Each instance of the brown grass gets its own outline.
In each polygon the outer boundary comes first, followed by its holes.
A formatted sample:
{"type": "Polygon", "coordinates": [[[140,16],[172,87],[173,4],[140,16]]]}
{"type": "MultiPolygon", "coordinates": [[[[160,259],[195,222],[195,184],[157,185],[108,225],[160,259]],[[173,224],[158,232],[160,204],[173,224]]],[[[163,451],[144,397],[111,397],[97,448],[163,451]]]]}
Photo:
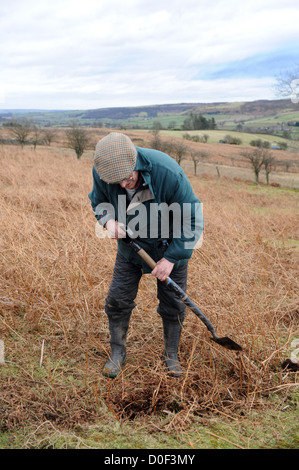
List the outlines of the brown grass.
{"type": "Polygon", "coordinates": [[[244,347],[244,352],[239,355],[210,342],[207,330],[194,314],[189,311],[184,325],[180,353],[184,376],[179,381],[168,377],[161,360],[163,346],[161,321],[156,312],[156,280],[149,275],[142,279],[128,335],[128,358],[121,375],[113,381],[102,377],[101,369],[109,351],[109,335],[104,303],[111,278],[116,249],[114,240],[98,240],[94,234],[95,221],[87,195],[92,188],[91,159],[83,158],[79,161],[70,153],[39,147],[37,151],[2,145],[0,149],[1,233],[0,337],[5,343],[5,364],[0,365],[0,431],[49,421],[59,428],[70,428],[83,423],[94,423],[111,415],[120,422],[140,417],[150,420],[158,414],[170,417],[161,430],[185,429],[195,416],[216,413],[238,419],[244,411],[263,406],[267,397],[279,393],[286,397],[295,387],[296,373],[281,370],[282,361],[290,355],[290,345],[296,334],[296,322],[298,318],[298,252],[286,242],[297,239],[298,218],[295,193],[272,188],[272,195],[242,183],[223,179],[190,177],[191,183],[204,205],[205,223],[205,237],[202,249],[195,251],[189,266],[188,294],[211,320],[220,336],[228,335],[244,347]]]}

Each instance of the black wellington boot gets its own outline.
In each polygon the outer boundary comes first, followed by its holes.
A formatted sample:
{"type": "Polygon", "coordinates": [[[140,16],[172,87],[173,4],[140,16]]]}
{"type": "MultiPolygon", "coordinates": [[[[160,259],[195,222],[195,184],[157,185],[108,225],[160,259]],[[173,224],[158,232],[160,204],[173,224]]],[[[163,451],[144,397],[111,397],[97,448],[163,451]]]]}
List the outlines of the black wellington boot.
{"type": "Polygon", "coordinates": [[[181,323],[177,322],[169,322],[163,318],[164,337],[164,341],[165,347],[163,355],[163,359],[170,374],[171,375],[176,378],[181,377],[183,373],[178,359],[178,350],[181,332],[182,327],[181,323]]]}
{"type": "Polygon", "coordinates": [[[125,361],[126,357],[126,340],[129,324],[130,319],[130,315],[123,319],[117,320],[113,320],[109,317],[110,342],[111,348],[111,353],[109,359],[105,365],[103,369],[103,375],[107,377],[114,378],[121,372],[121,367],[125,361]]]}

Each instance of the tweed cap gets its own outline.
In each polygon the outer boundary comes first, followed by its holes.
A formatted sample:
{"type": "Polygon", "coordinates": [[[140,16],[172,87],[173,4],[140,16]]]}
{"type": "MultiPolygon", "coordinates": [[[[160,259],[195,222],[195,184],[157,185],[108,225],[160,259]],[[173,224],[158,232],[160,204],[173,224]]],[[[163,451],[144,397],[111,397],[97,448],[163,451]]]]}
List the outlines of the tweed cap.
{"type": "Polygon", "coordinates": [[[113,184],[122,181],[130,176],[135,167],[137,156],[137,152],[136,148],[128,136],[121,133],[112,132],[103,138],[97,143],[94,158],[94,165],[97,172],[101,179],[107,183],[113,184]]]}

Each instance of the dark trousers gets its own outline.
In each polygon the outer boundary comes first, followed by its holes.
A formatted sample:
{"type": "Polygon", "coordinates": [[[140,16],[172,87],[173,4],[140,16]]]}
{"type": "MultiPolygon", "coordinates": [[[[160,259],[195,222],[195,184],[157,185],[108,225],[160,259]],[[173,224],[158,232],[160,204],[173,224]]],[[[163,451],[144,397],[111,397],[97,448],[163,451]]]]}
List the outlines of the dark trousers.
{"type": "MultiPolygon", "coordinates": [[[[135,265],[127,261],[121,254],[117,253],[113,275],[108,294],[106,300],[105,311],[110,319],[117,320],[129,316],[136,305],[134,301],[137,295],[139,282],[143,273],[141,267],[135,265]]],[[[159,305],[156,311],[166,320],[172,322],[178,322],[183,323],[186,311],[186,307],[184,303],[176,297],[174,293],[162,282],[157,279],[157,297],[159,301],[159,305]]],[[[188,261],[178,267],[174,267],[170,276],[183,290],[186,290],[188,261]]]]}

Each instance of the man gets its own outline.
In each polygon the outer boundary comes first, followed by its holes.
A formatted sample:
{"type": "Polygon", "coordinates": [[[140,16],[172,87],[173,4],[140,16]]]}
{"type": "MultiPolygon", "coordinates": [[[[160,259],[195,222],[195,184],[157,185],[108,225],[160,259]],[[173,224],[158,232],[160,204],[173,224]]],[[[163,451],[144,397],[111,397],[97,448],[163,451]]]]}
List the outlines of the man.
{"type": "Polygon", "coordinates": [[[118,248],[113,275],[105,305],[105,309],[109,322],[111,352],[110,357],[103,370],[104,376],[117,377],[126,358],[126,339],[132,310],[136,305],[134,301],[137,295],[139,282],[142,275],[151,272],[157,279],[159,305],[157,311],[162,318],[164,331],[164,349],[163,358],[169,373],[176,378],[182,376],[182,370],[177,356],[182,326],[186,309],[184,303],[175,297],[164,282],[169,275],[184,290],[186,290],[188,261],[196,243],[200,239],[203,229],[201,205],[181,167],[168,155],[156,150],[135,147],[127,135],[120,133],[112,132],[98,142],[95,153],[93,172],[93,188],[89,196],[97,221],[108,231],[110,235],[118,240],[118,248]],[[121,228],[131,227],[138,238],[138,243],[157,263],[153,272],[129,246],[126,231],[121,228]]]}

